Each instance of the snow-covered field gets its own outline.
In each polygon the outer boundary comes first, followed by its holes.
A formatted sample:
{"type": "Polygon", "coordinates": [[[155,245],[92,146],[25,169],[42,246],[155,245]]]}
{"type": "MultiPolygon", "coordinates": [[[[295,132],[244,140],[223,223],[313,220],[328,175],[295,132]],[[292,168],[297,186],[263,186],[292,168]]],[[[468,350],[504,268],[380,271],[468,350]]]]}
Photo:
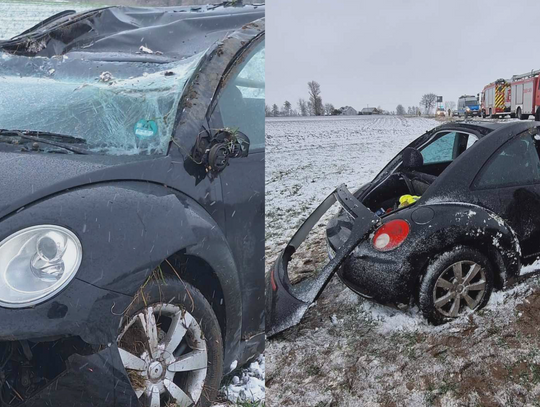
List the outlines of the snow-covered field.
{"type": "Polygon", "coordinates": [[[65,10],[71,10],[82,11],[103,6],[98,3],[94,4],[79,4],[75,2],[59,0],[47,0],[43,1],[35,0],[28,1],[8,0],[0,0],[0,39],[9,39],[31,27],[43,20],[55,14],[65,10]]]}
{"type": "MultiPolygon", "coordinates": [[[[396,310],[363,300],[334,279],[299,325],[267,342],[266,402],[268,406],[351,406],[535,406],[540,398],[540,281],[536,276],[506,291],[494,293],[487,307],[478,313],[439,327],[428,325],[417,309],[396,310]]],[[[439,123],[433,119],[384,116],[334,118],[287,118],[267,120],[266,203],[267,262],[268,267],[305,217],[340,183],[345,183],[354,190],[371,179],[398,152],[412,140],[439,123]]],[[[322,226],[316,229],[303,261],[310,257],[322,261],[326,257],[322,226]]]]}

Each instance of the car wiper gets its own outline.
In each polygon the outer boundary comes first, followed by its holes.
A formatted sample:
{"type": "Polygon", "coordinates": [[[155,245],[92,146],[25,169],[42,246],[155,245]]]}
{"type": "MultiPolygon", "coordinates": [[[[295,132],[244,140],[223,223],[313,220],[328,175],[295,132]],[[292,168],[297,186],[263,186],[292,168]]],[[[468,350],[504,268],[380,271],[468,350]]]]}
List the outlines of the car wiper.
{"type": "Polygon", "coordinates": [[[36,142],[50,145],[68,150],[78,154],[89,154],[87,150],[69,145],[70,144],[86,144],[86,140],[81,138],[49,132],[34,131],[5,129],[0,129],[0,136],[9,137],[17,137],[36,142]]]}

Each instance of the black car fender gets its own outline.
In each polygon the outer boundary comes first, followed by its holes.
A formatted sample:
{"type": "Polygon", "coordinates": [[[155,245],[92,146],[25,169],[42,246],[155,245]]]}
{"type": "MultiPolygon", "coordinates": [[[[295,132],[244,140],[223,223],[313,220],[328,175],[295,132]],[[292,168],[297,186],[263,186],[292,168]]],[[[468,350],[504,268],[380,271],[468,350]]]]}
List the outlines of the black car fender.
{"type": "MultiPolygon", "coordinates": [[[[107,182],[65,191],[36,202],[5,218],[0,225],[0,241],[19,230],[39,224],[53,224],[68,228],[78,236],[83,248],[83,261],[74,281],[84,282],[93,287],[120,295],[126,298],[132,298],[156,268],[172,255],[181,252],[186,255],[196,257],[206,263],[213,271],[221,286],[221,293],[217,292],[208,300],[214,308],[224,307],[225,321],[221,321],[226,347],[232,349],[241,339],[241,318],[231,318],[236,315],[241,316],[242,305],[238,272],[229,246],[223,233],[217,223],[197,202],[183,194],[157,184],[141,182],[107,182]]],[[[105,343],[115,340],[119,323],[125,307],[125,301],[121,302],[112,294],[108,303],[103,306],[103,298],[99,299],[103,309],[111,311],[96,319],[102,325],[94,329],[102,334],[94,338],[88,335],[92,328],[87,329],[85,341],[105,343]],[[106,338],[103,334],[104,326],[110,330],[106,338]]],[[[49,308],[52,302],[62,297],[62,292],[41,306],[49,308]]],[[[51,332],[44,328],[41,333],[51,335],[60,333],[51,332]]],[[[187,281],[189,276],[182,275],[187,281]]],[[[82,325],[86,321],[77,321],[82,325]]]]}
{"type": "Polygon", "coordinates": [[[410,255],[406,263],[418,265],[414,269],[413,281],[416,281],[424,273],[429,262],[435,257],[459,245],[465,245],[475,248],[483,253],[494,262],[499,272],[496,276],[496,282],[499,287],[504,286],[508,280],[519,274],[521,266],[521,251],[519,241],[516,234],[504,220],[490,210],[477,205],[465,203],[442,203],[424,205],[408,210],[407,219],[411,225],[411,234],[415,235],[409,240],[413,246],[409,251],[410,255]]]}

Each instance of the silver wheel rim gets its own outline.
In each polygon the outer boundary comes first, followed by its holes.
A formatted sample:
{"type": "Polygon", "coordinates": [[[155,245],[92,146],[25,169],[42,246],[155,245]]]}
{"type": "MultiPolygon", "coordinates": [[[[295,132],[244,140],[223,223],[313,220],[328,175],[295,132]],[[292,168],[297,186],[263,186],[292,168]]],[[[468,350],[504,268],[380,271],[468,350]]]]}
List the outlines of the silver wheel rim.
{"type": "Polygon", "coordinates": [[[190,313],[173,304],[157,304],[146,308],[129,320],[118,337],[118,345],[121,358],[136,394],[144,407],[159,407],[172,405],[180,407],[189,407],[195,405],[201,397],[207,374],[208,351],[201,327],[190,313]]]}
{"type": "Polygon", "coordinates": [[[475,262],[469,261],[459,261],[450,266],[438,277],[433,290],[433,299],[435,308],[442,316],[455,318],[469,310],[475,311],[481,303],[485,295],[486,289],[486,273],[484,268],[475,262]]]}

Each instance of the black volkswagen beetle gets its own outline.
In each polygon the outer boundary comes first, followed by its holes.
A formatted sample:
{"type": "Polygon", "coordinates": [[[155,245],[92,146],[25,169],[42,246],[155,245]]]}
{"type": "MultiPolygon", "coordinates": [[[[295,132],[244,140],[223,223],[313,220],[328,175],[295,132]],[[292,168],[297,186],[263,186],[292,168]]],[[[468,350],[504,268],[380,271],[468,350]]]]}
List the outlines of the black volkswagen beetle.
{"type": "Polygon", "coordinates": [[[274,334],[297,322],[311,301],[316,299],[334,272],[356,293],[379,302],[396,304],[416,301],[429,322],[439,323],[479,309],[485,305],[493,289],[501,289],[520,273],[521,266],[532,263],[540,253],[540,122],[504,123],[466,122],[445,124],[425,133],[400,152],[371,182],[352,194],[342,185],[311,216],[296,234],[276,262],[269,276],[267,292],[268,333],[274,334]],[[317,276],[296,285],[290,285],[287,266],[294,253],[321,216],[336,200],[343,206],[338,215],[327,224],[326,233],[330,261],[317,276]]]}
{"type": "Polygon", "coordinates": [[[264,6],[237,6],[225,3],[218,6],[161,8],[107,8],[81,13],[67,12],[56,15],[11,40],[0,42],[0,383],[0,406],[208,406],[216,395],[223,375],[261,352],[264,347],[264,281],[264,6]]]}

